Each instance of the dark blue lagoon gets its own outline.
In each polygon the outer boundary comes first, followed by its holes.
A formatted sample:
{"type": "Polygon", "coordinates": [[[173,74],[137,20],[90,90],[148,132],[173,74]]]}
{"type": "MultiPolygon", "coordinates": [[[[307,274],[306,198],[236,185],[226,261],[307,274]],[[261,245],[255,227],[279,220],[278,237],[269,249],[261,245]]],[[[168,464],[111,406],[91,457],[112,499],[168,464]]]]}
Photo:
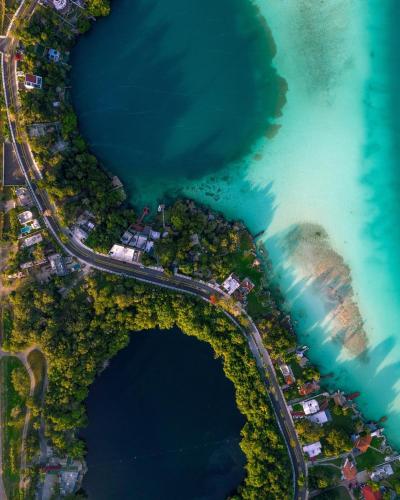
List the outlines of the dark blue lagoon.
{"type": "Polygon", "coordinates": [[[129,346],[118,354],[92,386],[87,403],[89,420],[89,425],[84,434],[89,450],[87,461],[89,469],[84,481],[84,487],[90,498],[96,500],[138,499],[149,500],[222,500],[238,486],[244,476],[244,456],[239,447],[240,433],[244,420],[235,405],[233,384],[224,376],[221,362],[214,359],[212,349],[206,344],[183,334],[177,329],[166,332],[152,331],[132,335],[129,346]]]}
{"type": "Polygon", "coordinates": [[[98,21],[89,33],[80,39],[73,56],[73,101],[79,117],[81,131],[107,169],[120,176],[136,203],[138,196],[146,197],[145,190],[158,191],[163,184],[186,179],[198,179],[208,173],[215,173],[245,153],[257,138],[271,132],[270,121],[280,108],[284,83],[270,64],[275,50],[268,28],[251,1],[243,0],[119,0],[112,2],[112,13],[108,18],[98,21]]]}

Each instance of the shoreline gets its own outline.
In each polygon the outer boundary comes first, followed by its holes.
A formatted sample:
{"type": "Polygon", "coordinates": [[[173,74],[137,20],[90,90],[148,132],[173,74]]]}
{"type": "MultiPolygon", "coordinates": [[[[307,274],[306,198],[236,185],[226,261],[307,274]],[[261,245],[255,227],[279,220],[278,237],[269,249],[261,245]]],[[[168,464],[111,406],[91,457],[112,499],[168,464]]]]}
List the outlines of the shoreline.
{"type": "Polygon", "coordinates": [[[254,238],[253,241],[254,243],[254,238]]]}

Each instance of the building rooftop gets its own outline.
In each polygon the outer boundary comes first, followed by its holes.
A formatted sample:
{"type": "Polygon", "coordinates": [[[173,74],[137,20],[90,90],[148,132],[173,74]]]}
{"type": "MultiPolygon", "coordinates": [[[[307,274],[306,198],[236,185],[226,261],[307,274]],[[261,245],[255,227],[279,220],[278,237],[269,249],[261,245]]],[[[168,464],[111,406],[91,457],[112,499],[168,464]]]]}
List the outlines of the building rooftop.
{"type": "Polygon", "coordinates": [[[305,414],[308,415],[314,414],[318,412],[320,408],[319,407],[318,401],[314,399],[312,399],[307,401],[301,402],[305,414]]]}
{"type": "Polygon", "coordinates": [[[25,87],[29,89],[38,88],[38,89],[42,88],[42,77],[37,75],[30,74],[26,74],[25,77],[25,87]]]}
{"type": "Polygon", "coordinates": [[[307,416],[308,420],[317,424],[322,425],[327,422],[331,420],[331,416],[328,410],[326,410],[307,416]]]}
{"type": "Polygon", "coordinates": [[[356,478],[357,474],[357,469],[354,463],[347,458],[346,459],[346,460],[341,470],[342,470],[342,474],[344,479],[350,481],[354,480],[356,478]]]}
{"type": "Polygon", "coordinates": [[[222,286],[230,296],[231,295],[240,287],[240,282],[238,277],[233,274],[232,274],[223,282],[222,286]]]}
{"type": "Polygon", "coordinates": [[[322,446],[320,442],[319,441],[305,446],[303,446],[303,451],[308,454],[309,458],[312,458],[320,454],[322,450],[322,446]]]}
{"type": "Polygon", "coordinates": [[[366,452],[368,449],[370,445],[372,440],[372,435],[368,434],[364,436],[360,436],[355,442],[354,447],[360,451],[362,453],[366,452]]]}
{"type": "Polygon", "coordinates": [[[24,239],[21,246],[24,247],[29,247],[34,245],[43,241],[43,237],[42,237],[41,233],[37,233],[33,235],[24,239]]]}
{"type": "Polygon", "coordinates": [[[131,263],[139,262],[141,254],[141,252],[134,248],[128,247],[122,245],[114,244],[109,253],[109,255],[114,259],[126,262],[131,263]]]}
{"type": "Polygon", "coordinates": [[[17,215],[20,224],[24,224],[32,220],[33,218],[33,213],[29,210],[27,210],[17,215]]]}

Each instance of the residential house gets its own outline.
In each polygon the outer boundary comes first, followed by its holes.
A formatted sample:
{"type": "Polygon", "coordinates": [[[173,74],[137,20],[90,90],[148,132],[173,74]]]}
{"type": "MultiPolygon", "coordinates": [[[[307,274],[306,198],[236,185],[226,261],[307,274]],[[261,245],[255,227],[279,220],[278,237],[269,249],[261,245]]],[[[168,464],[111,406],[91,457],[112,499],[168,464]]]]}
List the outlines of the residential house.
{"type": "Polygon", "coordinates": [[[222,286],[229,295],[232,295],[240,286],[240,281],[238,277],[232,273],[222,284],[222,286]]]}
{"type": "Polygon", "coordinates": [[[303,396],[309,395],[310,394],[320,389],[320,387],[318,383],[314,381],[312,381],[304,384],[300,387],[299,388],[299,394],[303,396]]]}
{"type": "Polygon", "coordinates": [[[392,466],[388,463],[382,465],[378,467],[371,473],[370,478],[374,481],[379,481],[384,479],[394,474],[394,472],[392,466]]]}
{"type": "Polygon", "coordinates": [[[364,500],[382,500],[383,496],[380,490],[373,490],[370,485],[365,485],[361,490],[364,500]]]}
{"type": "Polygon", "coordinates": [[[64,276],[67,274],[67,270],[64,261],[63,257],[59,254],[53,254],[48,257],[52,270],[57,276],[64,276]]]}
{"type": "Polygon", "coordinates": [[[32,206],[33,204],[31,196],[27,188],[23,187],[21,187],[16,189],[16,195],[21,206],[32,206]]]}
{"type": "Polygon", "coordinates": [[[17,215],[17,217],[21,225],[26,223],[32,220],[33,218],[33,213],[29,210],[27,210],[17,215]]]}
{"type": "Polygon", "coordinates": [[[319,441],[305,446],[303,446],[303,452],[307,454],[308,455],[310,459],[312,459],[322,453],[322,446],[320,442],[319,441]]]}
{"type": "Polygon", "coordinates": [[[50,61],[55,62],[59,62],[61,55],[59,51],[53,48],[50,48],[48,51],[47,56],[50,61]]]}
{"type": "Polygon", "coordinates": [[[25,88],[30,90],[33,89],[41,89],[42,87],[42,77],[37,75],[30,74],[26,74],[24,84],[25,88]]]}
{"type": "Polygon", "coordinates": [[[370,445],[372,440],[372,436],[369,434],[364,435],[366,436],[361,436],[357,438],[354,444],[354,448],[358,450],[361,453],[365,453],[368,449],[370,445]]]}
{"type": "Polygon", "coordinates": [[[296,380],[294,376],[293,372],[290,366],[286,364],[282,364],[281,366],[280,364],[280,370],[285,380],[285,383],[288,385],[292,385],[295,381],[296,380]]]}
{"type": "Polygon", "coordinates": [[[357,473],[357,469],[353,461],[350,461],[347,457],[341,469],[343,479],[349,481],[356,479],[357,473]]]}
{"type": "Polygon", "coordinates": [[[301,402],[305,415],[310,415],[314,414],[318,412],[320,408],[319,407],[318,401],[314,399],[309,400],[301,402]]]}
{"type": "Polygon", "coordinates": [[[22,242],[21,247],[25,248],[30,247],[43,241],[42,235],[39,233],[37,233],[33,235],[24,239],[22,242]]]}
{"type": "Polygon", "coordinates": [[[325,410],[308,416],[307,419],[312,422],[317,424],[322,425],[331,420],[332,419],[330,414],[328,410],[325,410]]]}
{"type": "Polygon", "coordinates": [[[139,263],[142,252],[134,248],[128,247],[122,245],[114,244],[109,253],[110,256],[115,259],[118,260],[130,263],[139,263]]]}

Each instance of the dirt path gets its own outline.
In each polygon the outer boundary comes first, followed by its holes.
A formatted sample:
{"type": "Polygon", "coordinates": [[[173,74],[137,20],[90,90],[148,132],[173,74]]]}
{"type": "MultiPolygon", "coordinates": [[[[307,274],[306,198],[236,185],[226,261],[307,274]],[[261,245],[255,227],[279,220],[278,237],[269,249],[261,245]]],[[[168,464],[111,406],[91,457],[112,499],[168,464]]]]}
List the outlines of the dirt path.
{"type": "MultiPolygon", "coordinates": [[[[4,351],[0,348],[0,359],[4,357],[11,356],[18,358],[25,368],[28,374],[30,381],[29,398],[33,398],[36,387],[36,383],[34,374],[28,359],[30,353],[35,350],[41,350],[36,346],[32,346],[22,352],[14,353],[4,351]]],[[[21,440],[20,478],[19,486],[20,490],[24,489],[26,482],[25,472],[26,468],[26,442],[31,416],[31,411],[29,407],[27,406],[21,440]]],[[[44,423],[42,419],[39,433],[40,443],[40,459],[46,461],[46,443],[44,435],[44,423]]],[[[47,386],[47,364],[46,367],[45,376],[41,398],[42,404],[43,404],[47,386]]],[[[2,479],[2,472],[1,473],[0,498],[7,498],[5,493],[4,486],[2,479]]],[[[0,451],[0,461],[1,471],[2,471],[2,454],[0,451]]],[[[0,442],[0,446],[2,446],[1,441],[0,442]]]]}

